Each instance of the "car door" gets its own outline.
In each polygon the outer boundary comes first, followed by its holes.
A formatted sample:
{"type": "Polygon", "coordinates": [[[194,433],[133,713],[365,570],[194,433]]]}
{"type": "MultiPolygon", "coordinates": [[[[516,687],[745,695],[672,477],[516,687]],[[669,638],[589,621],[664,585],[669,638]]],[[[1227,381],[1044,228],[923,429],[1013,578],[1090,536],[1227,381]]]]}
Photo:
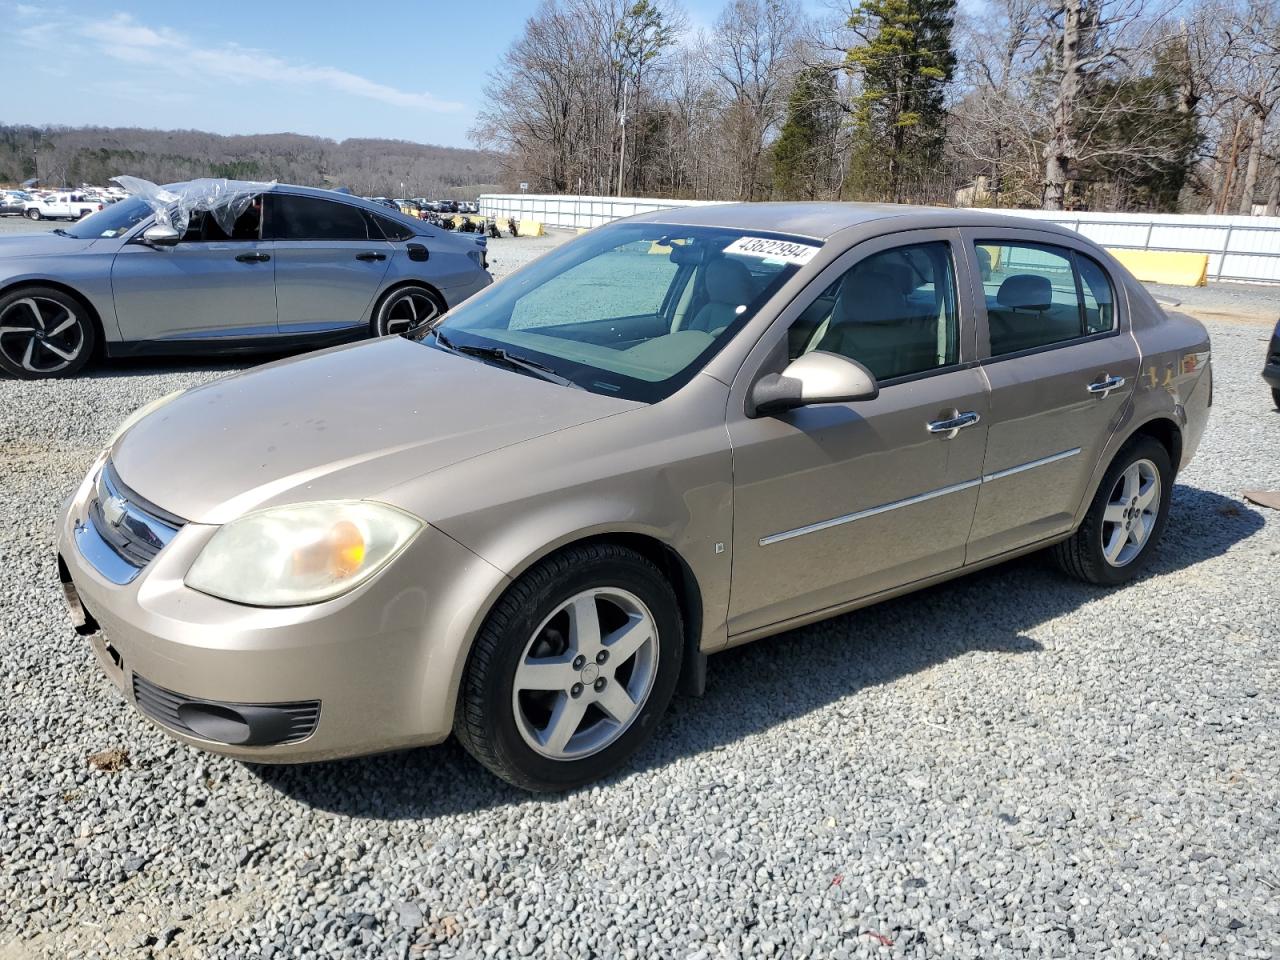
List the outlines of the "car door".
{"type": "Polygon", "coordinates": [[[387,272],[393,247],[358,206],[320,197],[282,193],[268,195],[267,229],[275,244],[277,300],[281,334],[297,334],[338,330],[367,324],[371,305],[387,272]]]}
{"type": "Polygon", "coordinates": [[[745,634],[960,567],[975,508],[985,446],[987,395],[984,378],[973,362],[973,318],[965,291],[967,259],[957,251],[958,233],[950,230],[908,231],[858,244],[821,274],[782,315],[750,355],[734,385],[728,417],[734,472],[734,532],[729,634],[745,634]],[[743,405],[755,380],[814,348],[840,353],[863,363],[877,376],[880,392],[875,400],[803,407],[772,416],[749,417],[743,405]]]}
{"type": "Polygon", "coordinates": [[[261,238],[262,215],[261,202],[256,199],[234,223],[231,235],[226,234],[212,215],[195,211],[180,242],[168,247],[153,247],[141,239],[141,229],[121,247],[112,264],[112,286],[120,330],[125,341],[152,341],[226,339],[247,340],[274,337],[277,332],[273,244],[261,238]]]}
{"type": "Polygon", "coordinates": [[[1104,267],[1089,255],[1087,247],[1073,240],[1032,230],[965,229],[965,249],[983,289],[977,300],[979,353],[991,391],[990,426],[981,488],[966,560],[972,563],[1025,546],[1069,530],[1093,471],[1130,400],[1139,367],[1139,348],[1130,333],[1125,303],[1104,267]]]}

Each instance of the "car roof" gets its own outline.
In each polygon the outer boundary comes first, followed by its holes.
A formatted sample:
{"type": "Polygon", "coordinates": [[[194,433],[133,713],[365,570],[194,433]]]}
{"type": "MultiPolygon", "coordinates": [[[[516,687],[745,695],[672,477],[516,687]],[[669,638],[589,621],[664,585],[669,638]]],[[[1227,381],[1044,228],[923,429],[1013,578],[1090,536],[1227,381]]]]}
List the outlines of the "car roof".
{"type": "Polygon", "coordinates": [[[964,226],[984,226],[1043,230],[1068,236],[1078,235],[1053,223],[967,208],[962,209],[894,204],[880,204],[845,202],[763,202],[714,204],[664,209],[634,216],[631,221],[728,228],[738,230],[781,233],[823,240],[846,228],[884,220],[886,228],[894,230],[964,226]]]}

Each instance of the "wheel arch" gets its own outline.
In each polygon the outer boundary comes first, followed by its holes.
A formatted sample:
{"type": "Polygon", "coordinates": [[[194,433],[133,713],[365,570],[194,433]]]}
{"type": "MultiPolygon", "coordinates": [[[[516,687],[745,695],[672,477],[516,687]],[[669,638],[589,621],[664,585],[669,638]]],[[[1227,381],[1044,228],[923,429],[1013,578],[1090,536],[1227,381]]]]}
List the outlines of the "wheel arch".
{"type": "Polygon", "coordinates": [[[1116,432],[1103,455],[1095,466],[1084,497],[1078,507],[1072,530],[1079,526],[1097,494],[1098,488],[1111,464],[1128,443],[1138,436],[1151,437],[1161,444],[1169,454],[1175,477],[1179,470],[1184,443],[1181,425],[1169,414],[1161,412],[1136,423],[1127,424],[1125,429],[1116,432]]]}
{"type": "Polygon", "coordinates": [[[428,281],[415,278],[399,278],[389,284],[374,297],[365,321],[372,325],[377,314],[383,303],[391,296],[398,291],[414,287],[423,289],[438,297],[447,311],[449,307],[449,301],[440,288],[428,281]]]}
{"type": "Polygon", "coordinates": [[[1162,444],[1168,453],[1175,474],[1180,470],[1183,447],[1182,427],[1170,416],[1159,415],[1145,421],[1130,431],[1121,445],[1117,447],[1117,451],[1137,436],[1150,436],[1162,444]]]}
{"type": "MultiPolygon", "coordinates": [[[[546,544],[530,554],[508,574],[510,579],[485,602],[469,633],[465,649],[461,651],[461,659],[464,665],[481,626],[508,588],[526,572],[543,561],[574,548],[592,544],[609,543],[628,548],[654,563],[665,576],[675,592],[683,623],[683,657],[679,689],[686,693],[701,694],[705,684],[705,653],[701,650],[704,619],[703,590],[689,562],[674,547],[648,532],[623,529],[597,529],[569,535],[546,544]]],[[[454,686],[455,696],[462,672],[460,663],[454,686]]]]}
{"type": "Polygon", "coordinates": [[[96,340],[94,355],[99,356],[105,354],[106,334],[102,318],[92,301],[77,289],[61,281],[35,277],[26,277],[0,285],[0,298],[29,287],[40,287],[54,289],[71,297],[84,308],[95,328],[96,340]]]}

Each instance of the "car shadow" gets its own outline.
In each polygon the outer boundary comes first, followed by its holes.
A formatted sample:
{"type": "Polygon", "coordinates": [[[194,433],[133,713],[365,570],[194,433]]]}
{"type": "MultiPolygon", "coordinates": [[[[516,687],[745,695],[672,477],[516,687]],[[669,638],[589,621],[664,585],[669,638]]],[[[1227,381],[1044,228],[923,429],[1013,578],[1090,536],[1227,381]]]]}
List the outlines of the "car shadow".
{"type": "MultiPolygon", "coordinates": [[[[709,660],[707,692],[701,697],[677,696],[653,741],[607,782],[615,782],[641,770],[660,768],[683,756],[704,753],[804,715],[866,689],[889,683],[968,653],[980,651],[1035,656],[1044,648],[1027,634],[1041,624],[1095,600],[1107,590],[1074,581],[1058,571],[1043,551],[842,616],[720,653],[709,660]]],[[[308,806],[343,815],[389,820],[420,819],[508,804],[556,801],[557,796],[533,797],[490,776],[452,739],[437,747],[301,766],[245,766],[265,784],[308,806]]],[[[1123,589],[1143,591],[1145,581],[1217,557],[1264,526],[1263,515],[1242,502],[1196,487],[1177,485],[1174,492],[1173,514],[1158,552],[1143,577],[1123,589]]]]}

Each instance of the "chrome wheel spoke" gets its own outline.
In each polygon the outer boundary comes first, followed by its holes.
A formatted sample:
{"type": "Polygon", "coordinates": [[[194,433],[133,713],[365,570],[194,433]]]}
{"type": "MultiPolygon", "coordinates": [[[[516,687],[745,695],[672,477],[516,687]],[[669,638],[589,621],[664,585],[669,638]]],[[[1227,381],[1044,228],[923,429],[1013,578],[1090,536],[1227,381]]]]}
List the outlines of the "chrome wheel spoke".
{"type": "Polygon", "coordinates": [[[1114,502],[1108,504],[1105,509],[1103,515],[1103,521],[1106,523],[1114,523],[1123,524],[1125,520],[1125,515],[1126,505],[1122,502],[1114,502]]]}
{"type": "Polygon", "coordinates": [[[29,371],[39,372],[32,362],[36,340],[33,335],[28,341],[22,360],[22,366],[29,371]]]}
{"type": "Polygon", "coordinates": [[[68,314],[67,319],[49,331],[47,335],[51,337],[62,333],[76,324],[76,318],[72,315],[68,314]]]}
{"type": "Polygon", "coordinates": [[[27,306],[34,316],[39,329],[43,331],[46,329],[45,321],[37,302],[32,298],[24,298],[16,301],[15,306],[20,304],[27,306]]]}
{"type": "Polygon", "coordinates": [[[601,636],[599,615],[594,594],[584,594],[574,598],[569,609],[570,629],[570,646],[572,650],[592,658],[601,646],[601,636]]]}
{"type": "Polygon", "coordinates": [[[72,361],[75,357],[76,351],[68,352],[51,342],[47,340],[41,344],[45,349],[66,361],[72,361]]]}
{"type": "Polygon", "coordinates": [[[569,689],[578,679],[578,671],[573,669],[571,659],[525,659],[516,671],[515,682],[517,690],[549,691],[569,689]]]}
{"type": "Polygon", "coordinates": [[[617,666],[623,664],[644,645],[653,638],[652,624],[645,618],[634,614],[625,626],[609,634],[603,641],[603,645],[617,666]]]}
{"type": "Polygon", "coordinates": [[[1153,477],[1137,495],[1137,506],[1145,511],[1151,507],[1159,492],[1158,480],[1153,477]]]}
{"type": "Polygon", "coordinates": [[[609,683],[601,693],[596,701],[599,707],[617,723],[623,726],[629,722],[639,707],[621,683],[609,683]]]}
{"type": "Polygon", "coordinates": [[[543,744],[548,750],[558,753],[563,752],[581,724],[588,704],[585,698],[576,698],[564,693],[559,699],[542,737],[543,744]]]}
{"type": "Polygon", "coordinates": [[[1118,526],[1114,530],[1104,546],[1104,554],[1109,561],[1114,564],[1118,562],[1121,553],[1128,540],[1128,534],[1123,526],[1118,526]]]}

